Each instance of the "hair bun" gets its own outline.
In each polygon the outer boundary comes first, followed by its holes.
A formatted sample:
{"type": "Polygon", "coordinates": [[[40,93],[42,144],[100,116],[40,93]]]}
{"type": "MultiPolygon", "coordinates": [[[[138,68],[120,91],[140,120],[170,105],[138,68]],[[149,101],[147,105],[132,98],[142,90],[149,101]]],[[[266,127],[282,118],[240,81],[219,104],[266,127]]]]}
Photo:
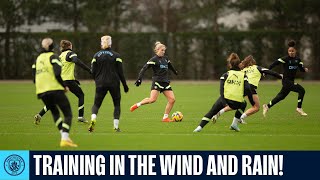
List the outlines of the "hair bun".
{"type": "Polygon", "coordinates": [[[159,41],[155,42],[155,46],[159,45],[157,44],[162,44],[160,43],[162,42],[159,41]]]}
{"type": "Polygon", "coordinates": [[[296,44],[297,43],[293,40],[290,40],[288,43],[289,48],[290,47],[294,47],[296,44]]]}

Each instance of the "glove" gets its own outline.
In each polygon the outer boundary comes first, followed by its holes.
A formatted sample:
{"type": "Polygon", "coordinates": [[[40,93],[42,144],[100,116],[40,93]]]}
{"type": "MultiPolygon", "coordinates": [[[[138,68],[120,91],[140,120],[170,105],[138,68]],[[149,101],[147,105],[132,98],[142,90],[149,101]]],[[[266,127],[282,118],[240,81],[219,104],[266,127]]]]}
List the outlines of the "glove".
{"type": "Polygon", "coordinates": [[[178,75],[178,71],[175,71],[174,74],[177,75],[178,75]]]}
{"type": "Polygon", "coordinates": [[[141,85],[142,81],[143,80],[139,79],[135,82],[135,84],[137,87],[141,85]]]}
{"type": "Polygon", "coordinates": [[[129,90],[129,88],[126,83],[125,85],[123,85],[124,91],[126,94],[129,90]]]}

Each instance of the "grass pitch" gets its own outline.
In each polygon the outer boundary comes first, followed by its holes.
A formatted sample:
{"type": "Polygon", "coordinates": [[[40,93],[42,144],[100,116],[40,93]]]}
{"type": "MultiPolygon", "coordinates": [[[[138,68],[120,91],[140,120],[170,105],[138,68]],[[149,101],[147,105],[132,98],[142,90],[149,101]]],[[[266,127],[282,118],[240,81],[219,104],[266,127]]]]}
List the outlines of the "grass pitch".
{"type": "MultiPolygon", "coordinates": [[[[176,98],[176,103],[172,111],[181,111],[184,116],[183,121],[178,123],[162,123],[161,121],[166,103],[165,97],[161,94],[157,102],[153,104],[143,106],[134,112],[128,111],[131,105],[149,96],[151,82],[146,81],[139,87],[134,87],[133,82],[129,82],[130,91],[127,95],[122,91],[120,128],[123,132],[119,133],[113,132],[113,106],[110,94],[106,96],[98,115],[96,128],[94,133],[89,133],[87,129],[88,125],[77,122],[77,97],[68,91],[68,95],[74,116],[70,137],[80,146],[76,148],[66,148],[72,150],[195,150],[320,150],[320,114],[319,107],[320,97],[319,93],[320,82],[299,82],[306,90],[303,108],[308,115],[304,117],[299,116],[295,111],[297,103],[297,94],[292,92],[282,101],[268,111],[267,118],[262,117],[262,104],[269,102],[281,90],[281,82],[261,82],[258,90],[261,106],[260,111],[246,119],[248,124],[240,126],[241,132],[230,131],[229,128],[235,111],[223,114],[215,124],[210,123],[199,133],[192,132],[199,123],[201,119],[208,111],[219,96],[219,82],[205,82],[187,81],[183,82],[173,81],[172,85],[176,98]]],[[[43,117],[39,126],[33,123],[33,117],[43,106],[42,101],[36,98],[34,84],[30,81],[5,82],[0,82],[0,92],[1,96],[0,107],[0,149],[35,150],[59,150],[60,134],[55,126],[50,111],[43,117]]],[[[94,81],[82,82],[82,88],[85,93],[85,118],[90,119],[95,89],[94,81]]]]}

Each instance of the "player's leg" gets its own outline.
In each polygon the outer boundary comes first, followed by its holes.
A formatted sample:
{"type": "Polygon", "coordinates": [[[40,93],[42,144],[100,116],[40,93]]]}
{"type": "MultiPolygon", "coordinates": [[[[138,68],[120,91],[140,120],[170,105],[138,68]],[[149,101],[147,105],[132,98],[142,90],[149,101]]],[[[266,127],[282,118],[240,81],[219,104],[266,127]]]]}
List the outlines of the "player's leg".
{"type": "Polygon", "coordinates": [[[44,106],[39,113],[34,116],[34,120],[35,118],[34,123],[37,125],[39,125],[41,120],[44,115],[49,109],[48,110],[47,106],[44,106]]]}
{"type": "Polygon", "coordinates": [[[77,147],[77,144],[73,143],[70,137],[69,138],[69,133],[71,129],[72,123],[72,114],[71,107],[69,101],[67,97],[63,91],[58,91],[56,94],[55,98],[55,102],[64,115],[64,119],[62,125],[62,130],[60,146],[63,147],[77,147]]]}
{"type": "Polygon", "coordinates": [[[94,101],[94,105],[92,106],[92,110],[91,121],[88,130],[90,131],[88,132],[93,132],[95,124],[96,124],[96,119],[99,109],[100,108],[103,101],[108,91],[108,88],[106,87],[96,87],[95,97],[94,101]]]}
{"type": "Polygon", "coordinates": [[[212,118],[212,117],[220,111],[224,106],[224,104],[223,104],[221,99],[223,98],[219,97],[207,114],[202,118],[200,124],[198,126],[193,132],[200,132],[212,118]]]}
{"type": "Polygon", "coordinates": [[[55,124],[58,129],[60,132],[60,133],[62,132],[62,128],[63,118],[60,117],[60,114],[58,109],[56,105],[55,106],[54,96],[52,94],[48,94],[41,97],[41,98],[44,103],[46,106],[46,107],[51,109],[51,113],[55,124]]]}
{"type": "Polygon", "coordinates": [[[217,113],[217,114],[212,117],[213,122],[215,123],[216,121],[223,113],[233,110],[233,109],[228,106],[227,106],[223,108],[217,113]]]}
{"type": "Polygon", "coordinates": [[[266,117],[266,114],[270,108],[287,97],[287,96],[290,92],[290,88],[289,88],[285,86],[283,86],[281,90],[276,96],[275,98],[271,100],[268,104],[264,104],[263,107],[263,116],[266,117]]]}
{"type": "Polygon", "coordinates": [[[246,101],[245,101],[241,103],[238,103],[238,102],[231,104],[229,104],[230,107],[234,109],[237,109],[235,113],[235,115],[233,119],[232,123],[230,127],[231,130],[234,130],[238,132],[240,131],[240,127],[239,129],[238,124],[240,123],[244,124],[245,122],[241,120],[241,117],[244,112],[247,105],[246,101]]]}
{"type": "Polygon", "coordinates": [[[77,96],[78,100],[78,121],[81,122],[88,123],[88,122],[84,117],[84,94],[80,86],[80,84],[79,82],[75,80],[70,80],[72,81],[65,81],[65,82],[69,89],[73,94],[77,96]]]}
{"type": "Polygon", "coordinates": [[[117,132],[121,132],[120,128],[119,127],[119,123],[121,110],[121,106],[120,105],[121,99],[120,86],[115,86],[117,87],[110,88],[110,94],[111,94],[114,106],[114,114],[113,112],[114,120],[113,119],[114,127],[114,131],[117,132]]]}
{"type": "Polygon", "coordinates": [[[150,95],[151,96],[142,100],[142,101],[135,104],[131,106],[130,110],[131,112],[135,110],[141,106],[146,104],[150,104],[156,102],[157,99],[160,93],[158,90],[151,90],[150,95]]]}
{"type": "Polygon", "coordinates": [[[168,90],[163,91],[163,93],[167,99],[168,102],[167,103],[162,121],[163,122],[173,122],[169,117],[169,115],[173,107],[175,102],[175,98],[174,93],[172,90],[172,89],[168,90]]]}
{"type": "Polygon", "coordinates": [[[307,116],[307,113],[304,112],[302,108],[302,105],[305,93],[305,89],[299,84],[295,84],[293,88],[293,91],[298,93],[298,104],[296,110],[299,114],[303,116],[307,116]]]}
{"type": "Polygon", "coordinates": [[[259,111],[260,109],[260,103],[259,98],[257,94],[253,94],[252,97],[253,95],[253,99],[255,103],[255,104],[244,112],[241,116],[240,119],[242,120],[246,118],[246,117],[251,115],[259,111]]]}

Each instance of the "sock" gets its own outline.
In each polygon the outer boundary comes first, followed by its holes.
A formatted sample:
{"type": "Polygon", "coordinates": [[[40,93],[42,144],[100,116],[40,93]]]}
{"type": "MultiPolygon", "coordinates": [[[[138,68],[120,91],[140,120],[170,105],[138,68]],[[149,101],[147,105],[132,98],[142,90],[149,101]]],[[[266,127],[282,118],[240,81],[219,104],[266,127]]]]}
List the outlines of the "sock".
{"type": "Polygon", "coordinates": [[[119,119],[114,119],[114,128],[116,129],[120,128],[118,127],[119,125],[119,119]]]}
{"type": "Polygon", "coordinates": [[[141,106],[141,102],[140,102],[136,104],[138,108],[139,107],[141,106]]]}
{"type": "Polygon", "coordinates": [[[219,112],[220,116],[221,115],[226,111],[223,109],[221,109],[219,112]]]}
{"type": "Polygon", "coordinates": [[[62,140],[68,140],[69,138],[69,133],[67,132],[62,132],[61,134],[62,140]]]}
{"type": "Polygon", "coordinates": [[[199,126],[203,128],[205,125],[209,123],[209,121],[207,120],[202,120],[199,125],[199,126]]]}
{"type": "Polygon", "coordinates": [[[231,125],[233,126],[237,126],[238,125],[239,119],[235,117],[234,117],[233,121],[231,125]]]}
{"type": "Polygon", "coordinates": [[[199,126],[194,130],[194,132],[198,132],[202,130],[202,128],[203,127],[199,126]]]}
{"type": "Polygon", "coordinates": [[[96,114],[92,114],[91,116],[91,120],[96,120],[97,115],[96,114]]]}
{"type": "Polygon", "coordinates": [[[168,118],[168,114],[164,114],[163,119],[164,119],[168,118]]]}
{"type": "Polygon", "coordinates": [[[244,113],[243,113],[240,118],[241,119],[243,119],[247,117],[248,116],[244,113]]]}

